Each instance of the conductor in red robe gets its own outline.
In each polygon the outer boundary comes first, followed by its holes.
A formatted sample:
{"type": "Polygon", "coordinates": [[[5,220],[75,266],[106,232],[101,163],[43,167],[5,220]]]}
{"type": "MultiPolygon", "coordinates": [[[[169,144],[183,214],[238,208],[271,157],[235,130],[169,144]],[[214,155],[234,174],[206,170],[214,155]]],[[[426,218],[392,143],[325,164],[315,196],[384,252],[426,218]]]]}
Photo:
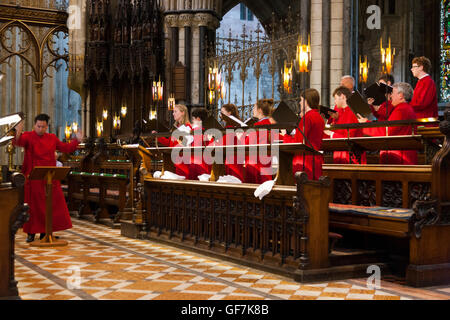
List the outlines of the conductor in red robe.
{"type": "MultiPolygon", "coordinates": [[[[23,132],[23,122],[17,126],[14,144],[25,149],[24,160],[22,166],[22,172],[26,178],[24,201],[30,205],[30,218],[28,222],[24,224],[23,229],[28,235],[27,242],[33,242],[36,233],[41,233],[40,240],[45,236],[46,198],[45,192],[46,182],[43,180],[28,180],[29,176],[34,167],[39,166],[56,166],[55,151],[57,150],[66,153],[71,153],[75,151],[82,138],[82,133],[78,132],[75,139],[68,143],[64,143],[59,140],[56,135],[47,133],[49,116],[45,114],[41,114],[35,117],[33,131],[23,132]]],[[[60,231],[68,229],[72,227],[70,216],[59,181],[54,181],[52,193],[53,219],[53,231],[60,231]]]]}
{"type": "MultiPolygon", "coordinates": [[[[413,93],[412,87],[407,83],[398,83],[393,86],[392,99],[393,110],[387,121],[408,120],[416,120],[416,115],[410,104],[407,103],[412,99],[413,93]]],[[[416,150],[390,150],[388,151],[380,151],[380,163],[383,164],[410,165],[417,165],[418,159],[418,155],[416,150]]],[[[388,136],[395,136],[412,135],[412,126],[395,127],[393,126],[388,128],[388,136]]],[[[360,116],[359,117],[359,121],[363,123],[368,121],[368,120],[360,116]]]]}
{"type": "Polygon", "coordinates": [[[425,57],[418,57],[413,59],[411,69],[413,76],[419,79],[419,80],[415,88],[412,100],[410,104],[416,114],[417,119],[432,118],[438,118],[438,104],[436,84],[428,73],[431,71],[431,63],[429,59],[425,57]]]}
{"type": "MultiPolygon", "coordinates": [[[[320,96],[318,91],[314,89],[308,89],[301,93],[300,99],[301,119],[298,128],[295,132],[294,136],[284,135],[283,140],[284,143],[302,143],[318,151],[321,150],[322,146],[323,133],[325,128],[325,122],[319,112],[320,96]]],[[[293,159],[293,173],[300,172],[305,172],[310,180],[318,180],[322,175],[322,166],[324,161],[322,155],[295,155],[293,159]]]]}

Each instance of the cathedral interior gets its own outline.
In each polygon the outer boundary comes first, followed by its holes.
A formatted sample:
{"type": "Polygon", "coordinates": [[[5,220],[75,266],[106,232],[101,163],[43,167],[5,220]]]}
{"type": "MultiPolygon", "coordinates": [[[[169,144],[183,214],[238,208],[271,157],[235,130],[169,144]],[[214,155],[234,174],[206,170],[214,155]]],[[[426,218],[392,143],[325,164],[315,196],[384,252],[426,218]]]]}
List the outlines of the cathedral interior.
{"type": "MultiPolygon", "coordinates": [[[[450,0],[0,0],[0,148],[1,180],[0,189],[0,271],[0,299],[53,300],[449,300],[450,291],[450,0]],[[253,119],[261,101],[270,101],[280,109],[286,104],[291,120],[275,121],[261,130],[301,133],[303,140],[290,144],[274,138],[256,147],[270,146],[270,190],[260,198],[255,194],[269,181],[224,183],[220,179],[231,175],[223,154],[238,143],[209,146],[203,141],[196,149],[177,140],[184,152],[213,149],[214,160],[206,170],[207,180],[197,179],[197,167],[191,166],[183,179],[161,179],[167,173],[180,173],[173,156],[173,132],[178,132],[177,110],[183,105],[185,115],[203,109],[208,113],[208,128],[225,132],[224,108],[233,103],[239,123],[253,119]],[[434,115],[421,118],[392,118],[387,106],[385,119],[378,117],[367,99],[367,89],[388,74],[395,79],[390,85],[407,84],[416,97],[423,78],[414,75],[418,57],[427,57],[431,63],[426,75],[435,86],[425,94],[436,98],[434,115]],[[56,159],[66,171],[43,170],[40,179],[22,175],[30,147],[18,144],[19,122],[27,132],[35,130],[37,115],[48,114],[48,132],[67,145],[76,143],[74,152],[57,152],[56,159]],[[73,227],[52,234],[51,191],[42,205],[46,236],[29,244],[24,227],[30,221],[30,181],[47,179],[46,189],[58,180],[73,227]],[[342,88],[345,77],[354,79],[349,94],[362,96],[360,105],[372,108],[366,122],[332,123],[337,88],[342,88]],[[307,89],[318,92],[322,113],[320,148],[315,148],[305,135],[307,89]],[[414,151],[418,155],[414,164],[383,162],[383,153],[414,151]],[[319,157],[321,178],[310,177],[304,163],[319,157]],[[292,173],[296,157],[303,157],[303,172],[292,173]],[[336,152],[347,153],[346,162],[336,163],[336,152]],[[395,127],[409,128],[394,136],[390,130],[395,127]]],[[[243,146],[246,171],[250,146],[243,146]]],[[[244,133],[257,127],[245,124],[238,126],[244,133]]],[[[383,103],[389,106],[387,91],[382,93],[383,103]]]]}

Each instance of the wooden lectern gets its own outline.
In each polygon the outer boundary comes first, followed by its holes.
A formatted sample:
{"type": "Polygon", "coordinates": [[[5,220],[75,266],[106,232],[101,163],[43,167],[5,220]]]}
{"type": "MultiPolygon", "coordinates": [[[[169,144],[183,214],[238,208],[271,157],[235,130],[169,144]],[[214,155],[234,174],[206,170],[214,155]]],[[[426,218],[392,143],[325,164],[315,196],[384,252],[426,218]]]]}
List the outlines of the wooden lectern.
{"type": "Polygon", "coordinates": [[[32,246],[43,247],[57,247],[69,245],[67,241],[60,240],[56,240],[52,233],[53,231],[53,217],[52,198],[53,180],[61,180],[65,178],[71,169],[70,167],[37,166],[31,171],[29,178],[31,180],[46,180],[46,218],[45,237],[41,240],[37,240],[29,244],[32,246]]]}

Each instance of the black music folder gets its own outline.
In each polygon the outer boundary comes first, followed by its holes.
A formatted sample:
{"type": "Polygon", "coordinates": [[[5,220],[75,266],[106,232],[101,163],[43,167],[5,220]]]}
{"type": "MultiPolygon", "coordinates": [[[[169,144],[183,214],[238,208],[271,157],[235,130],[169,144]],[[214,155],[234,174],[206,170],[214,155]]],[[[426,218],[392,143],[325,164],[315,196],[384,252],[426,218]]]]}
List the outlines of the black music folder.
{"type": "Polygon", "coordinates": [[[278,104],[278,105],[274,112],[273,111],[272,117],[276,122],[277,124],[292,123],[297,123],[298,121],[298,117],[296,113],[288,106],[286,102],[282,101],[278,104]]]}
{"type": "Polygon", "coordinates": [[[333,113],[337,113],[337,111],[325,106],[321,106],[323,105],[319,106],[319,113],[324,115],[326,119],[329,119],[331,117],[329,113],[329,112],[333,113]]]}
{"type": "Polygon", "coordinates": [[[359,114],[364,117],[367,118],[372,114],[372,111],[369,105],[358,91],[355,91],[347,102],[349,106],[355,115],[359,114]]]}
{"type": "Polygon", "coordinates": [[[387,101],[386,94],[388,94],[392,93],[393,87],[390,86],[383,83],[375,83],[370,86],[364,90],[364,94],[366,98],[371,98],[375,99],[373,105],[378,106],[382,104],[387,101]]]}
{"type": "Polygon", "coordinates": [[[202,126],[204,130],[215,129],[221,130],[225,129],[223,127],[215,117],[211,116],[209,116],[202,124],[202,126]]]}

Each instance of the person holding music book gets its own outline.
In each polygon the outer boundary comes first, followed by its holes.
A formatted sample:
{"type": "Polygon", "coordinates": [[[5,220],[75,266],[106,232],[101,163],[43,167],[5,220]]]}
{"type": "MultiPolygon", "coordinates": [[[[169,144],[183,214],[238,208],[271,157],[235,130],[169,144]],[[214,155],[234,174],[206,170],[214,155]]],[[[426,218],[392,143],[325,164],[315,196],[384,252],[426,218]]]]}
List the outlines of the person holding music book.
{"type": "MultiPolygon", "coordinates": [[[[189,115],[187,107],[179,104],[174,106],[173,113],[173,117],[175,121],[174,127],[181,132],[188,133],[192,132],[192,126],[189,121],[189,115]]],[[[172,136],[168,138],[164,137],[158,137],[157,139],[158,143],[165,147],[172,147],[182,146],[182,141],[172,136]]],[[[189,177],[189,168],[188,164],[184,163],[175,164],[175,174],[180,176],[189,177]]],[[[152,133],[156,133],[156,131],[152,131],[152,133]]]]}
{"type": "MultiPolygon", "coordinates": [[[[193,140],[191,146],[195,147],[199,147],[206,146],[213,142],[212,136],[209,140],[204,134],[204,131],[208,129],[204,127],[205,122],[207,121],[209,116],[208,112],[206,108],[193,108],[191,112],[191,117],[193,140]]],[[[206,163],[203,158],[203,153],[198,150],[194,150],[191,155],[191,162],[189,165],[189,174],[187,178],[190,180],[198,180],[198,177],[205,174],[210,174],[211,170],[211,166],[206,163]]],[[[211,120],[208,121],[211,123],[211,120]]]]}
{"type": "MultiPolygon", "coordinates": [[[[272,162],[271,156],[266,156],[262,157],[259,155],[255,156],[247,156],[245,164],[246,175],[245,180],[246,183],[261,184],[272,179],[273,174],[272,171],[272,162]]],[[[272,125],[271,116],[273,111],[274,103],[273,99],[261,99],[253,106],[253,117],[257,118],[258,122],[254,125],[255,127],[268,125],[272,125]]],[[[245,145],[266,144],[270,143],[270,130],[265,130],[261,131],[257,130],[246,134],[245,139],[245,145]]]]}
{"type": "MultiPolygon", "coordinates": [[[[392,100],[393,110],[387,121],[408,120],[416,120],[416,115],[413,109],[409,103],[413,96],[413,88],[407,83],[398,83],[393,85],[392,100]]],[[[400,150],[396,151],[380,151],[380,163],[384,164],[417,165],[418,159],[418,155],[416,150],[400,150]]],[[[395,136],[410,135],[412,131],[412,126],[399,126],[395,127],[393,126],[388,128],[388,136],[395,136]]],[[[358,119],[360,123],[365,123],[370,121],[368,119],[358,114],[358,119]]]]}
{"type": "MultiPolygon", "coordinates": [[[[221,146],[234,145],[245,145],[244,132],[240,133],[230,129],[237,128],[238,121],[244,123],[240,120],[237,107],[233,104],[224,104],[221,109],[221,117],[225,123],[225,129],[229,129],[218,142],[217,140],[217,145],[221,146]]],[[[233,176],[237,178],[241,181],[244,181],[244,168],[245,156],[240,157],[238,154],[233,151],[233,154],[226,154],[225,163],[225,173],[229,176],[233,176]]]]}
{"type": "Polygon", "coordinates": [[[367,101],[370,106],[372,110],[373,115],[377,118],[378,121],[387,121],[393,109],[391,102],[392,86],[394,83],[394,77],[389,74],[383,74],[379,79],[377,83],[375,83],[364,90],[364,93],[367,98],[367,101]]]}
{"type": "MultiPolygon", "coordinates": [[[[356,114],[361,112],[365,115],[371,114],[370,108],[359,93],[357,91],[353,93],[347,88],[340,86],[332,93],[335,100],[336,108],[337,113],[331,115],[331,125],[358,123],[359,122],[356,114]],[[348,107],[351,102],[352,108],[348,107]]],[[[334,151],[333,156],[333,164],[365,164],[367,163],[365,151],[358,159],[353,153],[350,157],[350,153],[346,151],[334,151]]],[[[341,129],[329,133],[332,139],[354,137],[363,137],[363,129],[353,129],[349,130],[345,129],[341,129]]]]}
{"type": "MultiPolygon", "coordinates": [[[[301,93],[299,102],[301,119],[298,126],[293,135],[283,134],[283,143],[302,143],[316,150],[321,150],[322,147],[323,133],[325,126],[324,120],[319,112],[320,95],[316,89],[307,89],[301,93]]],[[[293,159],[293,171],[294,177],[296,172],[305,172],[310,180],[318,180],[322,175],[322,167],[324,160],[322,155],[306,155],[295,155],[293,159]]]]}

